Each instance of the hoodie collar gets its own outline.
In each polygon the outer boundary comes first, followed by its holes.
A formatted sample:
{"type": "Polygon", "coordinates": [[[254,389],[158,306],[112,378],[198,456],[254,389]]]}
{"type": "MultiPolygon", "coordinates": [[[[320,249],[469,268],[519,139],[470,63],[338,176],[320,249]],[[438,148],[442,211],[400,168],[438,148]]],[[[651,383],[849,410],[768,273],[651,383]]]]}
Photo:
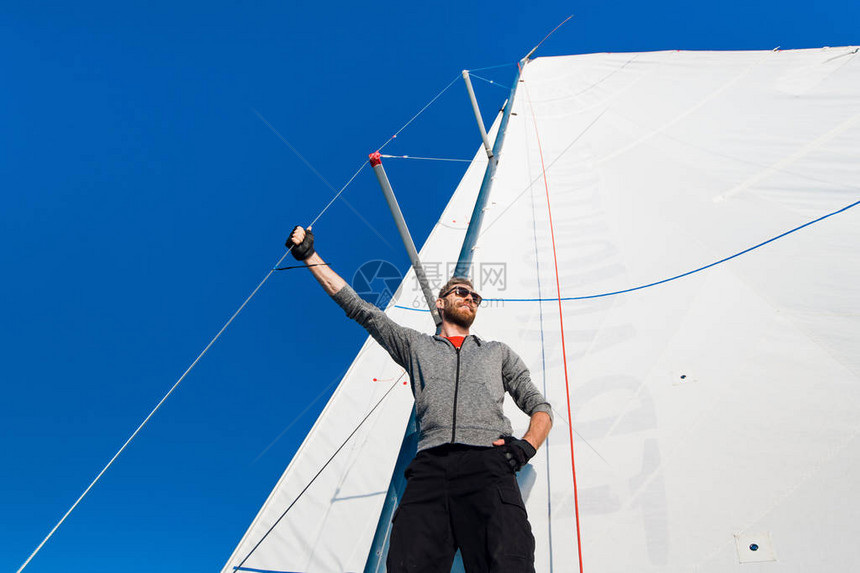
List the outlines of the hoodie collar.
{"type": "MultiPolygon", "coordinates": [[[[485,342],[481,340],[477,335],[473,334],[469,334],[465,338],[469,338],[474,339],[475,342],[480,346],[485,342]]],[[[433,336],[434,338],[447,343],[449,342],[446,337],[438,334],[433,336]]]]}

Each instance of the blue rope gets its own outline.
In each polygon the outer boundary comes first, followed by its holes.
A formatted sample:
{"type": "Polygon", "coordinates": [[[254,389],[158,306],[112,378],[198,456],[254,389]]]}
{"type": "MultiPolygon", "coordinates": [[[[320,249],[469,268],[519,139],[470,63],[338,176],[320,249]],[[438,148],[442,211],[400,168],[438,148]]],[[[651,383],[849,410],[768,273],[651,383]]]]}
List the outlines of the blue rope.
{"type": "Polygon", "coordinates": [[[508,63],[499,65],[477,68],[469,69],[470,74],[473,71],[480,71],[508,67],[517,65],[517,62],[508,63]]]}
{"type": "Polygon", "coordinates": [[[510,90],[511,88],[510,87],[500,83],[493,80],[487,79],[482,77],[475,74],[471,74],[470,77],[478,79],[495,86],[501,87],[505,89],[510,90]]]}
{"type": "Polygon", "coordinates": [[[430,312],[429,309],[416,308],[398,305],[394,305],[395,307],[400,309],[413,311],[420,312],[430,312]]]}
{"type": "MultiPolygon", "coordinates": [[[[860,204],[860,199],[851,204],[794,228],[772,238],[757,244],[737,253],[714,262],[681,274],[676,275],[662,280],[626,289],[591,295],[572,297],[562,297],[561,301],[585,300],[612,296],[641,290],[673,281],[700,272],[738,257],[821,221],[850,209],[860,204]]],[[[558,298],[485,298],[484,300],[490,302],[556,302],[558,298]]],[[[396,307],[401,309],[428,312],[428,310],[416,309],[397,305],[396,307]]]]}
{"type": "Polygon", "coordinates": [[[233,567],[234,571],[243,571],[257,573],[298,573],[294,572],[275,570],[271,570],[251,568],[241,567],[233,567]]]}

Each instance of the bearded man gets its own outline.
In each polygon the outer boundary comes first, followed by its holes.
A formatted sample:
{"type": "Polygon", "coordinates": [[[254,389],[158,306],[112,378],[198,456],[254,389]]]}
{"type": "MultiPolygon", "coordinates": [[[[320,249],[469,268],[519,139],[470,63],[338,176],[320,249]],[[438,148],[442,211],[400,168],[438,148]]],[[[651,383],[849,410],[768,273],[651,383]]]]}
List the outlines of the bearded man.
{"type": "Polygon", "coordinates": [[[443,320],[438,335],[432,336],[398,325],[379,309],[363,300],[314,252],[312,232],[296,226],[287,242],[295,259],[305,262],[325,291],[386,350],[410,377],[419,435],[418,453],[406,470],[407,486],[393,518],[387,566],[388,573],[449,573],[458,548],[467,573],[533,573],[535,544],[515,474],[536,454],[552,426],[551,407],[531,381],[528,369],[517,355],[504,343],[483,340],[469,332],[482,299],[466,277],[454,277],[443,286],[435,303],[443,320]],[[529,427],[522,439],[513,438],[510,420],[503,413],[504,394],[508,392],[520,409],[531,417],[529,427]]]}

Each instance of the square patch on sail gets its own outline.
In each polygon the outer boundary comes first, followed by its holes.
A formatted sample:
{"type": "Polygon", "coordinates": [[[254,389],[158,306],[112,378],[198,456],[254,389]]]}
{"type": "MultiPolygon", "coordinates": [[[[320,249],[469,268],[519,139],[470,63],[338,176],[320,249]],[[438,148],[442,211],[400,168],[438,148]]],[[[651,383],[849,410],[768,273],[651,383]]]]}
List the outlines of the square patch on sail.
{"type": "Polygon", "coordinates": [[[751,533],[744,533],[735,535],[736,544],[740,563],[752,563],[759,562],[776,561],[776,557],[775,553],[769,532],[753,532],[751,533]]]}

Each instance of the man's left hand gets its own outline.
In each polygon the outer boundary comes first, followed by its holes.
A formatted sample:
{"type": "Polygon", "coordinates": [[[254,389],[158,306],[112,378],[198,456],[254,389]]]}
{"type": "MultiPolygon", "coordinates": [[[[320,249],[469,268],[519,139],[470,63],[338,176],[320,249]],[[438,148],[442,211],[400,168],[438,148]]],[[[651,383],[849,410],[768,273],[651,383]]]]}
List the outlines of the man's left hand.
{"type": "Polygon", "coordinates": [[[505,436],[493,442],[494,446],[502,448],[508,463],[514,472],[518,472],[536,454],[536,450],[532,444],[526,440],[514,438],[513,436],[505,436]]]}

